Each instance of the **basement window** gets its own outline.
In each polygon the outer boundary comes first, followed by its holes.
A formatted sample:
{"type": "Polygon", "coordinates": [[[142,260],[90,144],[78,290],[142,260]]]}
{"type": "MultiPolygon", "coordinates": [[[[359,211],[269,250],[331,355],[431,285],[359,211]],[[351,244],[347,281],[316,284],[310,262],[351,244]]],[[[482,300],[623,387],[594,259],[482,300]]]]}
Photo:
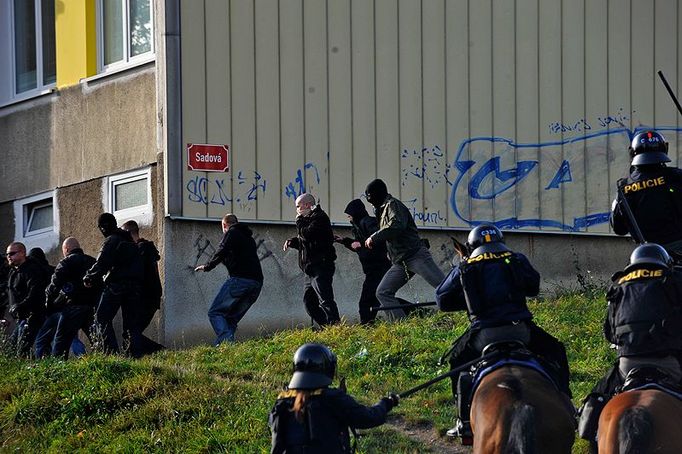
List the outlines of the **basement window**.
{"type": "Polygon", "coordinates": [[[34,245],[38,244],[42,246],[53,243],[55,239],[58,240],[59,231],[58,224],[58,213],[55,195],[55,190],[14,201],[15,223],[15,241],[20,241],[25,243],[34,245]]]}
{"type": "Polygon", "coordinates": [[[150,168],[143,169],[107,177],[108,207],[108,211],[114,214],[120,224],[130,219],[134,219],[139,223],[147,224],[151,223],[152,217],[151,186],[150,168]]]}

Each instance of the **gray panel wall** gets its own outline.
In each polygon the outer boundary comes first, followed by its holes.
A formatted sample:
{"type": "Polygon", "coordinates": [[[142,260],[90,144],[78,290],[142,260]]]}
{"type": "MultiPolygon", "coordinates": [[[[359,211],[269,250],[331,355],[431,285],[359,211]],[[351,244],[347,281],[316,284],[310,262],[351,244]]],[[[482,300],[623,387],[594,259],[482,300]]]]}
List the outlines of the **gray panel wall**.
{"type": "Polygon", "coordinates": [[[609,233],[607,216],[617,180],[628,171],[627,145],[631,134],[640,128],[656,127],[669,139],[674,164],[678,159],[679,117],[655,72],[661,68],[676,90],[682,80],[678,67],[682,48],[678,32],[682,15],[679,0],[633,1],[582,0],[333,0],[182,0],[183,143],[230,144],[230,169],[227,173],[184,171],[182,185],[183,216],[216,218],[231,210],[246,220],[292,221],[294,198],[303,191],[312,192],[335,221],[344,221],[343,209],[349,200],[361,195],[368,181],[378,176],[387,182],[391,192],[405,202],[421,225],[431,227],[465,227],[476,221],[494,221],[506,229],[609,233]]]}

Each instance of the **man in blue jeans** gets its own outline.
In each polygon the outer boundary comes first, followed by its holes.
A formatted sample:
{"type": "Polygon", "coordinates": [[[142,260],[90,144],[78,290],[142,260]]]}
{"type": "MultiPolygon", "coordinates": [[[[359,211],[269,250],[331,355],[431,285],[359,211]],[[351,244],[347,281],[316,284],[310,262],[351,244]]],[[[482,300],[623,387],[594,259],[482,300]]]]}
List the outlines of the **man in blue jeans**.
{"type": "Polygon", "coordinates": [[[246,225],[239,223],[237,217],[233,214],[226,214],[222,220],[223,237],[216,251],[208,263],[196,267],[195,271],[209,272],[222,262],[227,269],[230,276],[220,289],[209,310],[208,316],[217,337],[213,345],[217,346],[224,341],[234,342],[237,325],[260,294],[263,282],[263,274],[257,252],[257,246],[250,230],[246,225]]]}

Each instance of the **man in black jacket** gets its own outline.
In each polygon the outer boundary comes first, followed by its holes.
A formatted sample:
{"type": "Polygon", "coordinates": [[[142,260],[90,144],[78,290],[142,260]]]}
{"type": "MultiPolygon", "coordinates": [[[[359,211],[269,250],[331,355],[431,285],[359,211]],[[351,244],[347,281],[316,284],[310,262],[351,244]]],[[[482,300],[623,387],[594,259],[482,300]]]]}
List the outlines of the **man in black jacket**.
{"type": "Polygon", "coordinates": [[[134,357],[139,357],[141,353],[141,332],[138,325],[134,321],[136,310],[140,303],[141,284],[143,276],[143,266],[141,256],[129,233],[117,227],[116,217],[109,213],[102,213],[98,219],[98,227],[105,238],[96,261],[83,278],[85,287],[93,287],[104,281],[104,289],[95,313],[95,338],[101,337],[105,351],[112,353],[118,352],[119,348],[111,322],[121,307],[123,326],[123,337],[129,344],[129,354],[134,357]]]}
{"type": "Polygon", "coordinates": [[[329,217],[316,202],[314,196],[305,192],[296,199],[297,218],[296,218],[297,236],[286,240],[283,246],[284,252],[290,247],[298,250],[299,266],[304,273],[304,304],[307,314],[320,326],[339,323],[340,319],[337,305],[335,301],[332,284],[335,267],[336,254],[334,246],[334,236],[329,217]]]}
{"type": "Polygon", "coordinates": [[[25,357],[29,356],[37,334],[45,319],[45,296],[44,292],[50,277],[45,267],[27,256],[25,245],[19,242],[13,242],[7,248],[7,259],[11,268],[8,279],[8,290],[9,312],[15,319],[16,325],[11,340],[18,354],[25,357]]]}
{"type": "Polygon", "coordinates": [[[372,249],[367,248],[364,243],[372,234],[378,230],[378,223],[376,218],[369,215],[362,200],[354,199],[346,206],[345,211],[351,224],[353,238],[342,238],[335,235],[335,240],[350,250],[357,253],[362,266],[365,277],[359,302],[359,312],[361,324],[369,324],[375,320],[377,312],[372,310],[372,306],[377,308],[380,304],[376,296],[376,290],[385,273],[391,266],[388,256],[385,243],[377,242],[372,249]]]}
{"type": "MultiPolygon", "coordinates": [[[[140,237],[139,232],[139,227],[136,221],[130,220],[121,225],[123,230],[129,232],[133,240],[138,247],[142,259],[144,271],[144,277],[141,289],[141,303],[134,318],[134,322],[138,324],[139,333],[144,333],[151,322],[157,310],[160,310],[160,302],[162,294],[162,287],[157,263],[160,259],[160,255],[158,250],[153,242],[140,237]]],[[[158,351],[164,349],[164,346],[141,334],[141,354],[150,354],[158,351]]]]}
{"type": "Polygon", "coordinates": [[[88,333],[93,321],[94,309],[100,298],[101,290],[100,286],[88,288],[83,285],[83,278],[88,270],[95,264],[95,258],[85,254],[76,238],[67,237],[62,244],[62,252],[64,257],[57,265],[52,276],[50,283],[45,291],[46,299],[46,309],[53,313],[47,318],[36,339],[36,356],[39,358],[50,355],[61,358],[67,359],[70,346],[80,329],[88,333]]]}
{"type": "Polygon", "coordinates": [[[223,342],[234,342],[237,325],[257,299],[260,293],[263,282],[263,274],[257,252],[257,246],[248,226],[240,223],[234,214],[226,214],[222,220],[222,229],[224,234],[216,252],[207,264],[197,266],[194,270],[208,272],[215,268],[219,263],[223,263],[227,269],[230,277],[226,281],[216,296],[208,312],[209,319],[217,337],[213,345],[217,346],[223,342]]]}

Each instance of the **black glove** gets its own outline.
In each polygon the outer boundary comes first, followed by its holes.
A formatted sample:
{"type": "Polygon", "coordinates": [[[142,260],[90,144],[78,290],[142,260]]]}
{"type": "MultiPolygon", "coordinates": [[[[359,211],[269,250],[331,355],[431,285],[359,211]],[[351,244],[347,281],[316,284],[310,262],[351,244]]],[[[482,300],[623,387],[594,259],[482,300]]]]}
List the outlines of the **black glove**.
{"type": "Polygon", "coordinates": [[[388,393],[390,394],[386,397],[382,398],[381,400],[386,406],[388,411],[389,411],[393,408],[399,404],[400,399],[398,395],[394,393],[388,393]]]}

